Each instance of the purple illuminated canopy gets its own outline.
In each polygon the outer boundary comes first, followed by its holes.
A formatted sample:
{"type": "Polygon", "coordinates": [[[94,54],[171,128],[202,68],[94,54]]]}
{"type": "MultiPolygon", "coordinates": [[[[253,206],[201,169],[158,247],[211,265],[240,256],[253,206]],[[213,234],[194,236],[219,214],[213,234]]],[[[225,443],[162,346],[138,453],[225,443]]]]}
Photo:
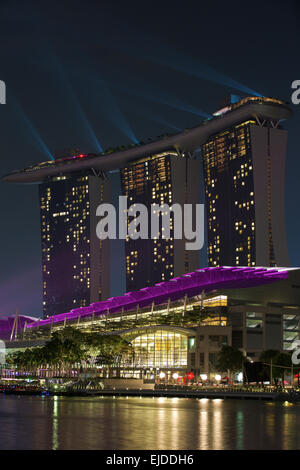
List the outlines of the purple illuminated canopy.
{"type": "MultiPolygon", "coordinates": [[[[13,325],[15,320],[15,316],[6,316],[4,317],[0,317],[0,339],[5,340],[9,340],[11,335],[13,325]]],[[[17,320],[18,322],[18,330],[22,330],[23,329],[26,322],[28,323],[34,321],[33,317],[22,316],[18,316],[17,320]]]]}
{"type": "Polygon", "coordinates": [[[288,278],[288,270],[274,268],[236,267],[207,267],[185,275],[181,277],[177,277],[165,282],[161,282],[151,287],[147,287],[137,291],[127,293],[122,296],[113,297],[105,301],[93,303],[90,306],[74,309],[69,312],[56,315],[49,318],[28,324],[27,328],[46,325],[50,324],[92,315],[99,316],[117,312],[122,310],[127,311],[151,306],[153,302],[157,305],[165,303],[170,299],[171,302],[182,298],[186,295],[190,297],[220,289],[230,289],[254,287],[273,282],[283,280],[288,278]]]}

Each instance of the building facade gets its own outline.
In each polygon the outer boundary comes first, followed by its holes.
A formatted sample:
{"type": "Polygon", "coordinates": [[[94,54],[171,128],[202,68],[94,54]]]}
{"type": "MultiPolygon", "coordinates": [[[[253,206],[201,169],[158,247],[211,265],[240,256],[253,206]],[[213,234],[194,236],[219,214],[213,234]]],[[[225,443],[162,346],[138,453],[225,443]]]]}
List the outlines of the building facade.
{"type": "MultiPolygon", "coordinates": [[[[128,205],[143,204],[148,208],[149,220],[149,228],[151,223],[151,204],[157,204],[161,207],[164,203],[170,206],[179,203],[183,210],[184,204],[191,204],[195,205],[198,201],[198,194],[200,174],[200,162],[173,151],[169,151],[154,155],[136,161],[121,170],[121,178],[122,194],[128,198],[128,205]]],[[[171,212],[170,237],[165,239],[161,226],[158,239],[140,239],[134,240],[128,237],[125,243],[126,269],[126,291],[136,290],[183,274],[196,269],[199,265],[199,250],[185,250],[185,238],[179,239],[174,239],[174,216],[171,212]]]]}
{"type": "MultiPolygon", "coordinates": [[[[208,249],[208,266],[236,265],[243,266],[289,266],[289,260],[286,240],[284,203],[285,199],[285,163],[287,143],[287,131],[280,127],[280,106],[277,118],[257,117],[245,118],[209,137],[202,147],[207,215],[208,249]]],[[[246,98],[231,106],[230,111],[237,110],[261,99],[258,98],[246,98]]],[[[226,108],[216,113],[223,120],[228,111],[226,108]]]]}
{"type": "MultiPolygon", "coordinates": [[[[14,171],[2,178],[6,181],[16,183],[40,183],[43,262],[43,298],[45,315],[57,314],[73,307],[82,307],[108,296],[108,250],[97,241],[93,215],[98,204],[110,200],[106,195],[109,184],[95,176],[116,169],[121,169],[122,194],[128,197],[128,205],[143,203],[149,209],[152,204],[197,204],[200,175],[199,161],[194,158],[200,148],[202,153],[206,199],[208,251],[208,265],[213,267],[224,266],[289,266],[285,229],[284,199],[284,182],[287,133],[281,126],[282,121],[291,117],[291,111],[287,103],[274,98],[260,97],[247,97],[225,107],[195,127],[148,142],[108,150],[99,154],[83,154],[69,155],[14,171]]],[[[170,237],[164,237],[161,231],[157,239],[127,239],[125,243],[126,259],[126,283],[127,291],[145,288],[192,271],[198,267],[199,257],[198,252],[185,249],[185,237],[179,240],[174,238],[174,218],[171,217],[170,237]]]]}
{"type": "Polygon", "coordinates": [[[300,340],[300,269],[225,267],[227,268],[204,268],[175,279],[147,288],[85,307],[74,309],[66,314],[62,314],[26,325],[22,340],[33,342],[43,338],[49,339],[51,333],[67,326],[73,326],[86,332],[96,332],[100,334],[120,335],[130,341],[134,348],[134,362],[124,359],[122,366],[122,377],[142,377],[150,379],[164,372],[167,381],[172,381],[175,373],[182,378],[191,371],[199,381],[204,374],[212,382],[220,372],[217,368],[218,355],[224,345],[228,345],[240,350],[249,361],[257,361],[262,352],[271,349],[282,351],[292,351],[294,342],[300,340]]]}
{"type": "Polygon", "coordinates": [[[47,316],[66,312],[73,308],[86,306],[93,302],[106,299],[109,295],[109,240],[99,240],[96,235],[96,207],[103,202],[109,202],[111,198],[110,182],[95,176],[81,173],[50,178],[39,185],[42,249],[43,312],[47,316]]]}

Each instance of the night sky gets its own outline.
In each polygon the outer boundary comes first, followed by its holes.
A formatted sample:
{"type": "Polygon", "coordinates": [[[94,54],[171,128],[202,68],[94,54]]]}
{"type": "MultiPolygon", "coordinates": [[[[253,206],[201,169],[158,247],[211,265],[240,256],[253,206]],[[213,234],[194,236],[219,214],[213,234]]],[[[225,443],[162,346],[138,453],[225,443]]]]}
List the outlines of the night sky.
{"type": "MultiPolygon", "coordinates": [[[[146,2],[104,1],[41,2],[0,0],[0,79],[7,83],[7,105],[0,105],[0,139],[1,175],[40,161],[49,160],[55,152],[68,147],[77,147],[83,152],[94,152],[113,146],[139,141],[195,125],[222,105],[230,92],[243,96],[254,92],[290,101],[292,80],[300,79],[299,50],[299,8],[296,1],[209,2],[173,1],[146,2]]],[[[14,185],[0,181],[1,230],[0,235],[0,315],[13,314],[17,308],[23,314],[38,316],[41,312],[41,252],[38,189],[37,185],[14,185]]],[[[291,266],[300,265],[299,233],[300,227],[299,209],[300,205],[299,180],[300,169],[299,138],[300,106],[291,105],[295,115],[285,126],[289,131],[286,183],[286,212],[288,241],[291,266]]],[[[125,289],[124,255],[122,243],[114,241],[112,253],[112,295],[122,294],[125,289]]],[[[116,198],[119,188],[119,176],[115,173],[112,177],[116,198]]],[[[200,263],[205,263],[206,254],[203,249],[200,263]]]]}

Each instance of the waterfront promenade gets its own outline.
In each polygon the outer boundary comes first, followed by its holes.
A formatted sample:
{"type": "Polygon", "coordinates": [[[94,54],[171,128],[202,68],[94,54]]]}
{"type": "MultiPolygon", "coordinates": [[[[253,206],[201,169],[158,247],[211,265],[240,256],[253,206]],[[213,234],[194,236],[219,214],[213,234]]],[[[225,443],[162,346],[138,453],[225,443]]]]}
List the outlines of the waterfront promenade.
{"type": "Polygon", "coordinates": [[[300,391],[293,389],[275,389],[270,387],[265,389],[257,387],[249,387],[239,388],[235,387],[229,388],[228,387],[208,388],[203,387],[199,388],[186,387],[170,388],[137,389],[131,388],[118,388],[112,387],[108,388],[82,389],[68,389],[56,386],[47,388],[45,387],[31,385],[27,386],[0,386],[0,393],[11,395],[36,395],[82,397],[95,396],[103,397],[107,396],[130,397],[151,397],[155,398],[159,397],[172,398],[176,397],[181,398],[190,398],[199,399],[203,398],[216,399],[243,399],[276,401],[300,401],[300,391]]]}

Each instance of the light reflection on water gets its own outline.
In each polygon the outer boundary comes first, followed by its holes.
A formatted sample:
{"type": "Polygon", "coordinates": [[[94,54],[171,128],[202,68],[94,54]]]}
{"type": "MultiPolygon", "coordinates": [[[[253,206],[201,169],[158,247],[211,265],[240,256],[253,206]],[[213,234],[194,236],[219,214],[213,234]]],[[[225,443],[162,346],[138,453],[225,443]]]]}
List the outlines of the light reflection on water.
{"type": "Polygon", "coordinates": [[[240,400],[167,398],[95,397],[85,398],[0,396],[0,449],[239,449],[300,449],[300,404],[275,403],[250,400],[240,400]]]}

